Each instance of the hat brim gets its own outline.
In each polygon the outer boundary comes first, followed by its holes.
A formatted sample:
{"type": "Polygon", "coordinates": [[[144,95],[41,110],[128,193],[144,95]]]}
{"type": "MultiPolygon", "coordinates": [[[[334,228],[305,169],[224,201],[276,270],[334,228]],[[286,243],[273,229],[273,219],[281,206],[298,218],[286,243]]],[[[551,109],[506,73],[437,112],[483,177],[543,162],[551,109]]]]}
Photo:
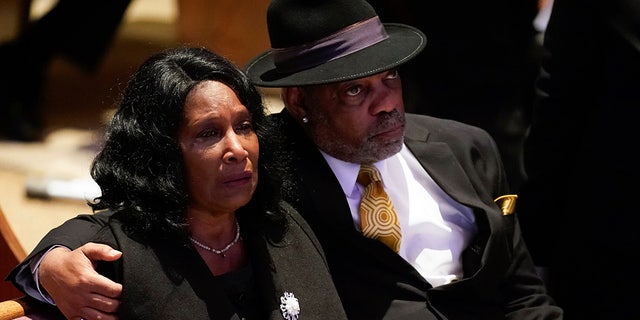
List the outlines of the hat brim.
{"type": "Polygon", "coordinates": [[[276,69],[271,49],[259,55],[248,63],[245,67],[245,71],[255,85],[263,87],[285,87],[311,85],[339,82],[370,76],[396,67],[408,61],[422,51],[426,44],[426,36],[419,30],[408,25],[389,23],[384,23],[385,29],[389,37],[382,41],[361,50],[323,64],[293,73],[282,73],[276,69]]]}

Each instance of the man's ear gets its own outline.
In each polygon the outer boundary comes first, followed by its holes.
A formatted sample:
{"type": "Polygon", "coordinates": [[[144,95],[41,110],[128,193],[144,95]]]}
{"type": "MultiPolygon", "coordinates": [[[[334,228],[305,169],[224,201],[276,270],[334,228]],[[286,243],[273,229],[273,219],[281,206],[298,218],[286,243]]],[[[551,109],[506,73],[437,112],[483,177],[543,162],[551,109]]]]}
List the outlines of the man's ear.
{"type": "Polygon", "coordinates": [[[281,97],[283,101],[285,107],[289,112],[295,119],[299,120],[306,116],[306,108],[304,102],[304,91],[299,87],[286,87],[281,89],[281,97]]]}

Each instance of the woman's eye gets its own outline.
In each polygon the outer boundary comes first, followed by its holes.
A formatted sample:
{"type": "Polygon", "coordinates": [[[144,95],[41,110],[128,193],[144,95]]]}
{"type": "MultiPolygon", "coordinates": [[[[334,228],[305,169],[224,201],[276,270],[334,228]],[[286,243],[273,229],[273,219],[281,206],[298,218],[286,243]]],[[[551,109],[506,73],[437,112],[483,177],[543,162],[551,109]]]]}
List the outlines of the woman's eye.
{"type": "Polygon", "coordinates": [[[236,128],[237,132],[241,132],[245,133],[249,132],[253,132],[253,125],[251,122],[247,121],[242,123],[236,128]]]}
{"type": "Polygon", "coordinates": [[[210,137],[218,135],[218,131],[216,130],[204,130],[199,133],[198,137],[210,137]]]}

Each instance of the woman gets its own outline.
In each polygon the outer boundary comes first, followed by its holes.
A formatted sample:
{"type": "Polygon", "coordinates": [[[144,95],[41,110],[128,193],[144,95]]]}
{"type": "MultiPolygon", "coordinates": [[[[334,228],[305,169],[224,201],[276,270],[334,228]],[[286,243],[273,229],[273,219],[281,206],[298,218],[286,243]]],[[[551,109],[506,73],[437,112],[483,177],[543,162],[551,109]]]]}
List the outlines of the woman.
{"type": "MultiPolygon", "coordinates": [[[[346,319],[328,270],[322,250],[310,229],[294,209],[279,199],[276,175],[278,163],[266,157],[274,151],[260,150],[258,134],[267,120],[260,94],[237,67],[227,60],[205,49],[193,48],[176,48],[151,56],[135,73],[125,90],[119,107],[108,128],[104,145],[92,164],[91,174],[100,187],[103,194],[90,205],[97,216],[110,215],[108,221],[92,241],[108,244],[122,252],[121,258],[113,262],[101,262],[97,270],[123,285],[117,316],[121,319],[295,319],[346,319]]],[[[65,316],[92,318],[87,314],[65,316]]]]}

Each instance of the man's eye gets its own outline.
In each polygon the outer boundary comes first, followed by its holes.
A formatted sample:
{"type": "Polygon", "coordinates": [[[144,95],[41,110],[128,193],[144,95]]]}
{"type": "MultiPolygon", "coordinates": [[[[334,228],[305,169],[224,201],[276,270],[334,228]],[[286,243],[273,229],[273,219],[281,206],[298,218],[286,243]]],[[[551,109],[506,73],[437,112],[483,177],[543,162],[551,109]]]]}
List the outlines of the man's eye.
{"type": "Polygon", "coordinates": [[[399,77],[399,73],[397,69],[392,69],[394,70],[389,70],[386,77],[388,79],[394,79],[399,77]]]}
{"type": "Polygon", "coordinates": [[[351,96],[355,96],[359,94],[362,90],[363,89],[359,86],[354,86],[347,89],[346,93],[351,96]]]}

